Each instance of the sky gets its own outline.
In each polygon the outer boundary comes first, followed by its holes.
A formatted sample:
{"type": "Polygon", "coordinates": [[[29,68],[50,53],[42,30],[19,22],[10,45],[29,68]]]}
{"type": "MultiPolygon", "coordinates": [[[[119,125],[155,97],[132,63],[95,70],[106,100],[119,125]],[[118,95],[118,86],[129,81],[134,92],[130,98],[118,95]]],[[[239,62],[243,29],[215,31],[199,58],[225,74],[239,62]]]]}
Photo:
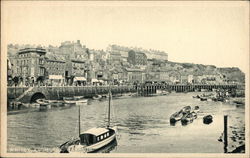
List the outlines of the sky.
{"type": "Polygon", "coordinates": [[[184,2],[134,2],[130,1],[118,2],[86,2],[77,1],[73,2],[65,1],[41,1],[37,2],[31,1],[24,2],[20,1],[12,1],[8,2],[4,1],[2,4],[1,17],[3,26],[1,32],[5,44],[35,44],[59,46],[62,41],[74,41],[79,40],[87,47],[93,49],[105,49],[110,44],[116,44],[126,46],[130,46],[141,47],[147,49],[155,49],[167,52],[170,61],[212,65],[220,67],[238,67],[245,73],[249,71],[249,13],[248,2],[232,2],[228,1],[222,2],[215,1],[199,2],[190,1],[184,2]]]}

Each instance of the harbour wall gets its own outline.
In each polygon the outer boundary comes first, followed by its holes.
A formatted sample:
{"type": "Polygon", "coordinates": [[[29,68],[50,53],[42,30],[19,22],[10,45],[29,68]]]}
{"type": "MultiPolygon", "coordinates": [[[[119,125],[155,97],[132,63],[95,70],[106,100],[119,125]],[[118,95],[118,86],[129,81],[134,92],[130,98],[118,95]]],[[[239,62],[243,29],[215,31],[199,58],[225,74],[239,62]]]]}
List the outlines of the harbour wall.
{"type": "Polygon", "coordinates": [[[86,86],[80,87],[82,86],[72,87],[73,86],[67,87],[28,87],[8,87],[8,99],[12,100],[14,99],[21,102],[27,103],[32,102],[37,99],[40,98],[44,98],[52,100],[58,99],[57,100],[63,99],[63,97],[82,96],[88,97],[92,97],[95,95],[107,94],[109,90],[110,89],[113,95],[131,92],[136,92],[141,95],[145,95],[152,94],[156,93],[157,90],[161,90],[181,92],[188,92],[206,90],[212,91],[210,90],[215,89],[227,89],[231,91],[236,89],[239,87],[238,86],[234,84],[235,85],[181,85],[177,84],[179,85],[143,85],[137,86],[133,85],[129,86],[86,86]]]}

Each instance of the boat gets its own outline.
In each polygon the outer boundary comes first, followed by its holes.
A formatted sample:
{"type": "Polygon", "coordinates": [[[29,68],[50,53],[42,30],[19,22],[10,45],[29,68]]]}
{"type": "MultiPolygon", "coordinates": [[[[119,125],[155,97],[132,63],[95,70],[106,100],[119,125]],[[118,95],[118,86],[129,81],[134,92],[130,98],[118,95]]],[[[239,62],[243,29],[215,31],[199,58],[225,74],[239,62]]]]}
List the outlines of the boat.
{"type": "Polygon", "coordinates": [[[72,97],[63,97],[64,102],[68,104],[72,104],[83,103],[87,103],[88,100],[86,99],[82,96],[76,96],[72,97]]]}
{"type": "Polygon", "coordinates": [[[198,94],[197,96],[193,96],[193,98],[200,98],[200,96],[198,94]]]}
{"type": "Polygon", "coordinates": [[[210,124],[213,120],[213,119],[212,115],[207,115],[203,117],[203,123],[206,124],[210,124]]]}
{"type": "Polygon", "coordinates": [[[183,124],[186,124],[190,122],[194,122],[193,121],[194,118],[193,113],[187,113],[184,115],[183,116],[181,119],[181,123],[183,124]]]}
{"type": "Polygon", "coordinates": [[[49,101],[44,99],[37,99],[36,102],[41,105],[48,105],[49,103],[49,101]]]}
{"type": "Polygon", "coordinates": [[[185,114],[190,113],[191,109],[191,106],[186,106],[182,108],[181,111],[184,115],[185,114]]]}
{"type": "Polygon", "coordinates": [[[198,118],[197,117],[197,112],[193,111],[190,113],[192,114],[194,119],[198,118]]]}
{"type": "Polygon", "coordinates": [[[180,120],[181,120],[182,117],[186,114],[190,113],[191,109],[191,106],[186,106],[184,107],[180,110],[181,111],[176,112],[170,116],[170,122],[171,124],[176,122],[180,120]]]}
{"type": "Polygon", "coordinates": [[[195,106],[194,109],[195,114],[196,113],[199,112],[200,109],[199,106],[195,106]]]}
{"type": "Polygon", "coordinates": [[[207,98],[204,97],[200,97],[200,101],[207,101],[207,98]]]}
{"type": "Polygon", "coordinates": [[[109,96],[108,113],[108,122],[106,127],[104,128],[99,127],[95,128],[92,128],[82,133],[81,134],[80,119],[80,105],[79,108],[79,138],[68,141],[63,144],[59,147],[60,149],[60,153],[89,153],[97,151],[102,148],[108,145],[113,142],[116,138],[116,128],[114,127],[110,127],[110,113],[111,95],[112,97],[111,92],[109,92],[109,96]]]}
{"type": "Polygon", "coordinates": [[[102,95],[96,95],[92,97],[94,100],[98,100],[102,98],[102,95]]]}
{"type": "Polygon", "coordinates": [[[180,120],[181,120],[181,119],[183,115],[182,110],[178,112],[175,112],[175,113],[171,115],[170,119],[170,123],[174,123],[180,120]]]}

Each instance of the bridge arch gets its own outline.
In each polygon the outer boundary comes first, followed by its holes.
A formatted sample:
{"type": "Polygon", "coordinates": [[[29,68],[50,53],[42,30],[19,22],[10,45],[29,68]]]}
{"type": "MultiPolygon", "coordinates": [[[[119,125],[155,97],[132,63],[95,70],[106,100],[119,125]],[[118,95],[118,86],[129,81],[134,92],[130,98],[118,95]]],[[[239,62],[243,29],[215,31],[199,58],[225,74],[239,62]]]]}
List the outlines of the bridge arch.
{"type": "Polygon", "coordinates": [[[41,99],[46,98],[44,94],[40,92],[37,92],[35,93],[31,96],[30,103],[32,103],[36,102],[37,99],[41,99]]]}

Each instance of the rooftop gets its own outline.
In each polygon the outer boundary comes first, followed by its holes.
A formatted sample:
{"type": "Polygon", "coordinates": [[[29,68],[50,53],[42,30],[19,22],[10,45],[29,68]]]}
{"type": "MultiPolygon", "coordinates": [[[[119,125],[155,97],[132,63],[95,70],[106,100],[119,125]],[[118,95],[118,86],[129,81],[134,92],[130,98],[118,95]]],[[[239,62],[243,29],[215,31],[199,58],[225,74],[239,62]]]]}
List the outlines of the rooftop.
{"type": "Polygon", "coordinates": [[[21,49],[17,52],[20,54],[31,52],[35,52],[43,54],[46,54],[46,50],[42,48],[23,48],[25,49],[21,49]]]}
{"type": "Polygon", "coordinates": [[[96,136],[100,135],[109,131],[107,128],[92,128],[82,133],[83,134],[91,134],[96,136]]]}

